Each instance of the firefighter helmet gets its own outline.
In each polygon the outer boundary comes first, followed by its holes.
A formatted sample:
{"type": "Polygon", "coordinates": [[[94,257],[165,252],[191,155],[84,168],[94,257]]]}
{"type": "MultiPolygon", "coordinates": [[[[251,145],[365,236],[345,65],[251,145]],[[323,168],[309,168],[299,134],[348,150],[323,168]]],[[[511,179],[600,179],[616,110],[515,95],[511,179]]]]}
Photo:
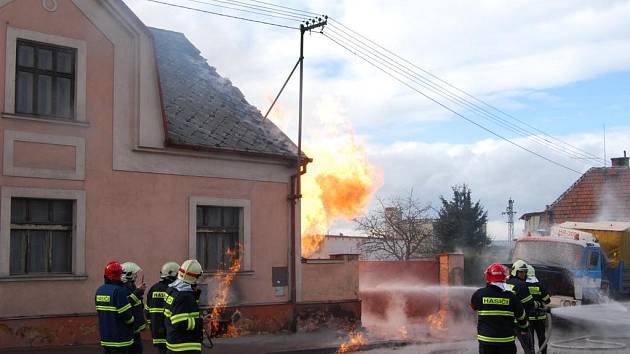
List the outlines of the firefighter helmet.
{"type": "Polygon", "coordinates": [[[527,267],[527,277],[535,277],[535,268],[532,266],[528,264],[527,267]]]}
{"type": "Polygon", "coordinates": [[[195,259],[187,260],[183,262],[179,269],[178,274],[178,278],[184,282],[190,284],[196,284],[199,278],[203,272],[201,264],[195,259]]]}
{"type": "Polygon", "coordinates": [[[508,275],[508,268],[503,265],[499,263],[494,263],[487,268],[485,272],[486,281],[487,283],[498,282],[505,282],[508,275]]]}
{"type": "Polygon", "coordinates": [[[518,271],[526,272],[527,274],[528,269],[527,264],[525,261],[521,260],[517,260],[512,264],[511,273],[512,276],[516,276],[518,271]]]}
{"type": "Polygon", "coordinates": [[[134,282],[137,276],[138,271],[139,272],[143,270],[135,263],[133,262],[126,262],[122,264],[123,275],[122,278],[123,283],[124,282],[134,282]]]}
{"type": "Polygon", "coordinates": [[[176,278],[180,267],[178,263],[174,262],[166,262],[162,267],[160,273],[160,278],[163,279],[171,277],[172,278],[176,278]]]}
{"type": "Polygon", "coordinates": [[[116,261],[110,261],[106,266],[104,269],[104,276],[107,280],[114,281],[120,281],[123,270],[123,269],[120,263],[116,261]]]}

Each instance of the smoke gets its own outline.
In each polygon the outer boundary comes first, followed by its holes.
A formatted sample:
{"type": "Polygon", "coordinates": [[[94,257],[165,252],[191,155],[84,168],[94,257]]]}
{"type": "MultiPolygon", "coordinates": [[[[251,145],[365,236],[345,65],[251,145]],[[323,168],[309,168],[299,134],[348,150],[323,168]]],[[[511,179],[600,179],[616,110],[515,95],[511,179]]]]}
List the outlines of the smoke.
{"type": "Polygon", "coordinates": [[[446,287],[397,280],[399,281],[382,282],[378,285],[366,286],[362,283],[360,291],[362,302],[362,323],[372,338],[384,340],[435,341],[451,340],[465,340],[473,338],[476,330],[474,312],[469,308],[470,298],[476,288],[459,286],[446,287]]]}
{"type": "Polygon", "coordinates": [[[628,215],[624,215],[623,210],[630,210],[630,203],[622,198],[619,198],[619,194],[622,190],[622,186],[619,180],[620,176],[612,176],[604,175],[604,183],[600,192],[598,203],[598,212],[594,221],[621,221],[628,218],[628,215]]]}

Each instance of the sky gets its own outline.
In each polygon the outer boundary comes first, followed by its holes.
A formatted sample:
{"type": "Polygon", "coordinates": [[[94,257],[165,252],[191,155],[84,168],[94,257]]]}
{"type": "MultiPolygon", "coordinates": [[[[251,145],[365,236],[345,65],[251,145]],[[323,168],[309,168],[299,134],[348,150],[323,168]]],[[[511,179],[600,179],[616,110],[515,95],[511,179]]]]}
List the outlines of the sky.
{"type": "MultiPolygon", "coordinates": [[[[335,102],[336,109],[359,140],[365,145],[369,160],[382,175],[382,184],[376,195],[386,198],[414,191],[414,196],[439,208],[439,196],[451,196],[451,186],[466,183],[488,212],[488,231],[493,238],[502,239],[508,234],[503,212],[510,197],[514,199],[516,214],[543,210],[590,167],[602,166],[606,158],[621,156],[630,145],[630,1],[584,1],[576,0],[538,1],[387,1],[348,0],[269,1],[275,4],[326,15],[334,19],[323,31],[332,36],[346,26],[410,62],[496,108],[498,116],[511,123],[515,117],[530,127],[519,135],[488,120],[488,115],[476,115],[474,110],[450,105],[457,112],[510,141],[506,141],[450,112],[370,65],[319,33],[305,34],[304,85],[304,124],[305,144],[322,128],[325,117],[317,116],[323,102],[335,102]],[[585,159],[565,154],[572,146],[598,158],[585,159]],[[520,148],[515,143],[564,166],[556,165],[520,148]],[[554,150],[535,141],[551,141],[557,142],[554,150]]],[[[213,15],[140,0],[124,0],[146,25],[184,33],[213,67],[242,91],[249,102],[265,112],[297,60],[299,53],[299,31],[213,15]]],[[[284,120],[277,123],[290,137],[295,138],[298,104],[297,75],[289,83],[278,104],[284,120]]],[[[295,26],[298,22],[230,10],[206,4],[232,6],[234,1],[162,0],[185,6],[295,26]]],[[[331,229],[332,233],[352,233],[352,224],[340,222],[331,229]]],[[[260,2],[242,1],[253,6],[269,6],[260,2]]],[[[518,235],[522,223],[515,226],[518,235]]]]}

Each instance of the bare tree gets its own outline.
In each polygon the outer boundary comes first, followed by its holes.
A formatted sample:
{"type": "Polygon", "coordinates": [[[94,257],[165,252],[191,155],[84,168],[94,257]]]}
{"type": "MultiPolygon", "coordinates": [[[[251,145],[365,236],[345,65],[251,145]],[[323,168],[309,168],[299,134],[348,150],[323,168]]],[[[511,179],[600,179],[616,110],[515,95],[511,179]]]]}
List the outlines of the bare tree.
{"type": "Polygon", "coordinates": [[[362,253],[370,254],[380,259],[388,259],[407,260],[420,255],[433,252],[433,221],[429,216],[430,205],[424,205],[414,198],[412,190],[407,197],[397,197],[386,201],[380,198],[378,199],[379,207],[365,215],[354,219],[357,230],[361,231],[367,235],[366,239],[359,245],[362,253]]]}

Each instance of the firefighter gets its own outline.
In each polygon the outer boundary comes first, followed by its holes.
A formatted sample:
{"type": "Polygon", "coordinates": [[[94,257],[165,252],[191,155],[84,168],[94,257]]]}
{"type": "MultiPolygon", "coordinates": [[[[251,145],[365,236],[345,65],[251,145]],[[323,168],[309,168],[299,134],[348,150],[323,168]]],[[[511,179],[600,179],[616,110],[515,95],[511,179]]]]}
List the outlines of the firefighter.
{"type": "Polygon", "coordinates": [[[166,330],[164,320],[164,313],[165,301],[167,294],[168,285],[175,281],[180,267],[176,262],[167,262],[162,267],[160,271],[160,280],[151,287],[147,294],[145,309],[145,314],[151,329],[153,345],[157,348],[159,353],[162,354],[167,352],[166,345],[166,330]]]}
{"type": "Polygon", "coordinates": [[[120,263],[115,261],[111,261],[106,266],[104,270],[104,284],[97,289],[95,296],[95,302],[99,323],[99,329],[101,340],[101,345],[105,354],[130,354],[132,346],[134,342],[133,329],[134,317],[131,305],[128,296],[128,291],[124,286],[121,280],[123,269],[120,263]]]}
{"type": "Polygon", "coordinates": [[[471,308],[477,312],[478,317],[477,330],[480,354],[516,354],[517,350],[515,343],[514,326],[515,320],[520,333],[528,333],[528,323],[523,305],[506,284],[506,279],[508,275],[508,269],[501,264],[496,263],[489,266],[485,271],[486,287],[478,289],[471,297],[471,308]]]}
{"type": "Polygon", "coordinates": [[[134,331],[134,343],[131,352],[133,354],[142,354],[143,350],[141,338],[141,333],[146,327],[146,321],[144,316],[143,295],[146,289],[146,285],[143,281],[139,288],[136,285],[136,281],[138,274],[142,270],[136,263],[130,262],[126,262],[122,264],[123,272],[122,280],[129,292],[129,297],[135,319],[133,327],[134,331]]]}
{"type": "MultiPolygon", "coordinates": [[[[527,263],[521,260],[517,260],[512,265],[509,279],[506,281],[511,290],[521,302],[528,316],[534,312],[534,305],[533,298],[529,292],[526,281],[527,275],[527,263]]],[[[534,354],[534,348],[532,338],[530,334],[519,331],[516,332],[517,336],[525,354],[534,354]]]]}
{"type": "Polygon", "coordinates": [[[193,259],[184,261],[178,271],[177,280],[170,284],[167,293],[166,303],[164,312],[166,329],[166,344],[168,353],[198,353],[202,350],[201,346],[203,335],[202,320],[200,316],[198,303],[199,297],[199,292],[197,289],[197,282],[202,273],[202,268],[199,262],[193,259]]]}
{"type": "MultiPolygon", "coordinates": [[[[539,281],[536,276],[534,266],[528,265],[528,269],[526,282],[530,293],[533,297],[535,310],[529,317],[530,326],[530,330],[532,337],[532,342],[534,339],[534,335],[537,336],[539,349],[546,338],[545,327],[546,313],[545,308],[550,302],[550,296],[544,284],[539,281]]],[[[545,347],[541,352],[541,354],[547,354],[547,348],[545,347]]]]}

